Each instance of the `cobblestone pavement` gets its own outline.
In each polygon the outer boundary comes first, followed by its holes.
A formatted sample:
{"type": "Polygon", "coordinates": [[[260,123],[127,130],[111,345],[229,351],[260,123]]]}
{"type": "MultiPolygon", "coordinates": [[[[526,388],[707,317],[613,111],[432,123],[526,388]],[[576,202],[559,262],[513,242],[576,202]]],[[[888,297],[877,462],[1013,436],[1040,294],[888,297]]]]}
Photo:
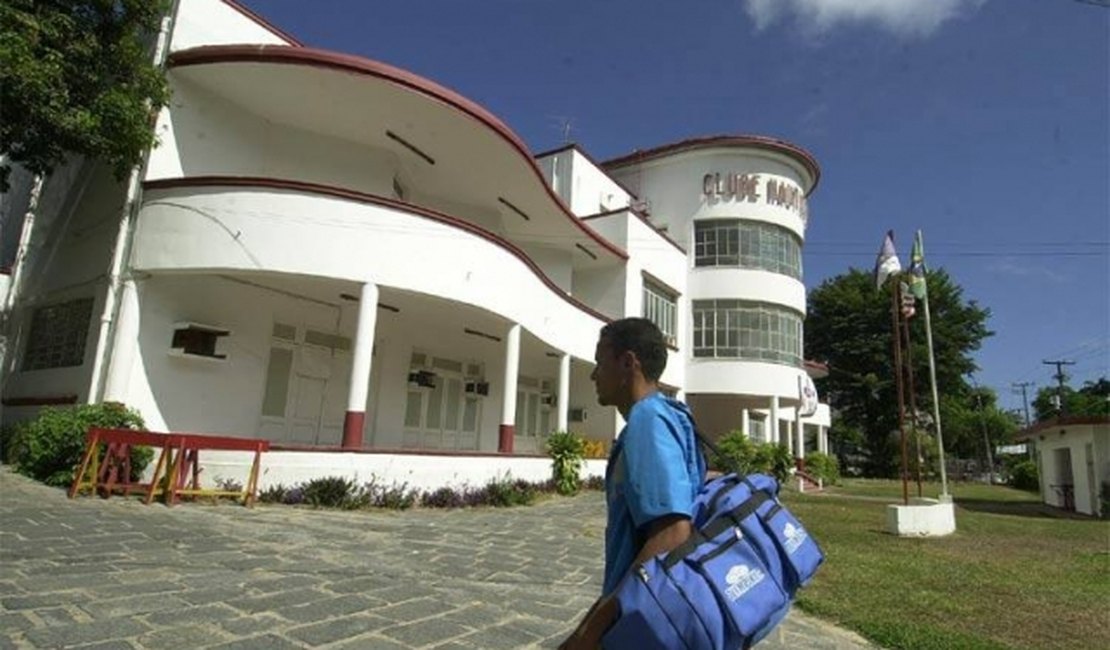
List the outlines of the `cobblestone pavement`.
{"type": "MultiPolygon", "coordinates": [[[[289,507],[186,504],[171,508],[116,497],[67,499],[63,491],[41,486],[0,466],[0,649],[77,647],[98,649],[157,648],[280,649],[284,648],[453,649],[548,648],[556,647],[592,602],[599,586],[605,508],[597,493],[546,501],[533,507],[463,511],[357,512],[315,511],[289,507]]],[[[759,650],[790,648],[851,649],[870,647],[861,638],[795,611],[759,650]]]]}

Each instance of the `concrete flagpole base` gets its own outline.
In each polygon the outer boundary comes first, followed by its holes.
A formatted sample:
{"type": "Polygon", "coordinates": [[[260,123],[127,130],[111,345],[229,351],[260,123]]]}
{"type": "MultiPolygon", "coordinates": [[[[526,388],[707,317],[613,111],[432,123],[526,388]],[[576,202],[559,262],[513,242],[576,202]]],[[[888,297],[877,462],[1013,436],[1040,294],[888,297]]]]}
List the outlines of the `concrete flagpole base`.
{"type": "Polygon", "coordinates": [[[909,505],[890,504],[887,509],[887,529],[889,533],[900,536],[935,537],[948,535],[956,531],[954,505],[950,500],[946,502],[924,498],[914,498],[909,505]]]}

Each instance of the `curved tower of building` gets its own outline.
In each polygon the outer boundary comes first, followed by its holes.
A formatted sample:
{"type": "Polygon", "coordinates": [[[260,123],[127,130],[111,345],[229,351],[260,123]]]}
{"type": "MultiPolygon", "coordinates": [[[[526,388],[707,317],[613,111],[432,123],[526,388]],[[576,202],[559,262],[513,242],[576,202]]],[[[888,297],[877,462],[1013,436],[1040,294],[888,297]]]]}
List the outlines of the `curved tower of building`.
{"type": "MultiPolygon", "coordinates": [[[[802,254],[807,218],[807,197],[818,183],[820,170],[814,157],[799,147],[776,139],[754,136],[723,136],[694,139],[633,153],[604,163],[603,167],[640,199],[652,222],[687,250],[688,256],[687,296],[682,296],[682,312],[691,314],[678,336],[686,361],[684,396],[698,417],[701,429],[714,436],[739,428],[756,438],[793,444],[803,423],[799,411],[806,370],[803,354],[803,324],[806,307],[802,254]]],[[[827,425],[827,409],[819,417],[827,425]]]]}

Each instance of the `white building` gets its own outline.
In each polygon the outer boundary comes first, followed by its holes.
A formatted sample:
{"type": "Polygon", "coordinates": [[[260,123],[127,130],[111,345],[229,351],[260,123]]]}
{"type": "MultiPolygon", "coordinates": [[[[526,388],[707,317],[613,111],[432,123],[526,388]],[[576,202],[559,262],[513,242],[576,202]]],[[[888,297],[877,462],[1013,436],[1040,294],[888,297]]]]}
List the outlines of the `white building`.
{"type": "Polygon", "coordinates": [[[1066,510],[1096,516],[1106,516],[1103,499],[1104,491],[1110,491],[1110,416],[1065,416],[1036,424],[1018,434],[1015,439],[1033,442],[1043,503],[1066,510]]]}
{"type": "MultiPolygon", "coordinates": [[[[151,150],[138,183],[131,187],[95,161],[75,160],[46,180],[36,204],[27,173],[17,173],[3,203],[3,256],[9,323],[2,392],[4,422],[28,417],[44,404],[120,401],[140,410],[149,429],[263,437],[274,442],[264,483],[342,472],[383,475],[429,485],[479,479],[506,471],[529,478],[549,474],[541,453],[544,434],[567,429],[607,441],[620,430],[619,414],[597,405],[589,377],[598,330],[610,319],[645,314],[661,326],[673,343],[663,384],[689,401],[703,429],[715,435],[737,428],[790,446],[800,458],[806,449],[827,451],[828,407],[802,418],[804,292],[801,273],[807,197],[818,181],[818,166],[808,152],[779,140],[745,136],[706,138],[642,151],[599,165],[575,145],[535,157],[507,126],[473,101],[411,73],[363,58],[307,48],[231,0],[184,0],[170,25],[166,66],[173,97],[157,118],[158,146],[151,150]]],[[[243,461],[233,455],[214,456],[229,477],[243,461]]]]}

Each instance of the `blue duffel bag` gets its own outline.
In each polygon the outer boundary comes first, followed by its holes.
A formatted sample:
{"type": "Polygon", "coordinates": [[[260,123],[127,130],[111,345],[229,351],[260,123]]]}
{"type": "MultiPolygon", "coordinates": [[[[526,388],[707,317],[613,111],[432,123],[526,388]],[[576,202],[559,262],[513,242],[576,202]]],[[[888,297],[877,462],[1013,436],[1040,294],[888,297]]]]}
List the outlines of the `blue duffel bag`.
{"type": "Polygon", "coordinates": [[[601,640],[605,650],[646,649],[730,650],[749,647],[765,637],[787,614],[797,589],[811,579],[824,558],[819,546],[788,509],[778,501],[779,483],[771,476],[727,474],[706,483],[696,498],[692,524],[695,530],[691,538],[673,550],[633,567],[614,594],[620,610],[619,617],[601,640]]]}

